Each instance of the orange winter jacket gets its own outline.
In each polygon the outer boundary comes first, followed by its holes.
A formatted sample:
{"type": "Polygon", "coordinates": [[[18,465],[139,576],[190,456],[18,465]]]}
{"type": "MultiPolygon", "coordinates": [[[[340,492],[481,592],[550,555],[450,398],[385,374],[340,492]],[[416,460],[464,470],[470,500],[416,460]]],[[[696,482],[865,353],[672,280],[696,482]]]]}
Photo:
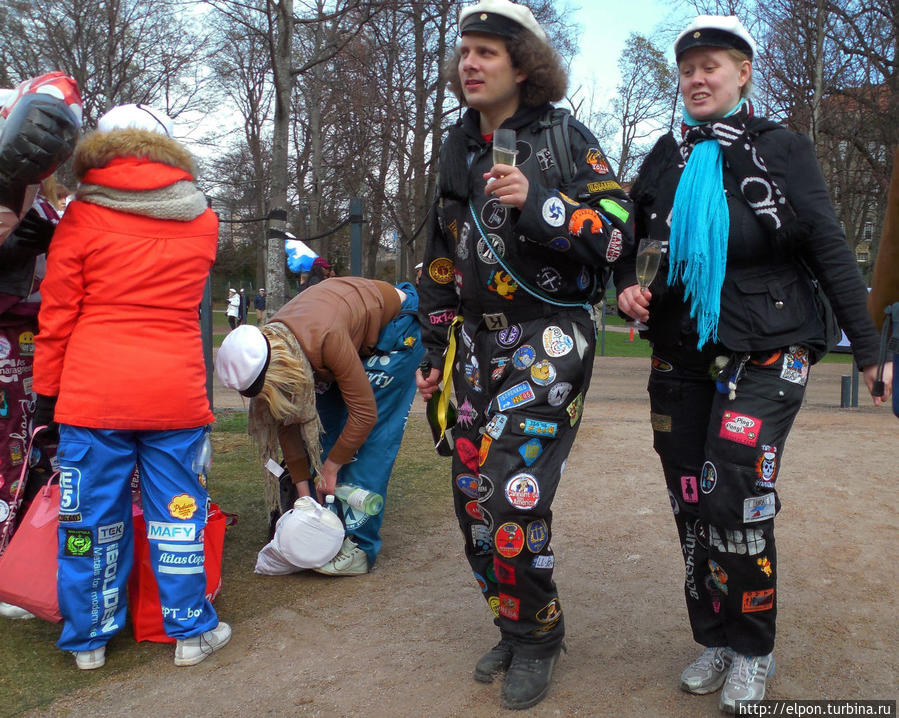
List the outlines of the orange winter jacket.
{"type": "MultiPolygon", "coordinates": [[[[148,217],[143,207],[128,207],[137,214],[78,200],[70,203],[51,241],[42,295],[38,334],[35,340],[34,392],[58,397],[55,413],[56,422],[90,428],[156,430],[198,427],[213,422],[205,386],[206,376],[197,311],[216,252],[218,221],[211,209],[198,209],[193,195],[192,220],[148,217]]],[[[176,141],[155,133],[127,130],[90,135],[76,150],[76,170],[84,186],[108,188],[112,197],[145,197],[140,193],[194,180],[191,156],[176,141]]],[[[170,217],[168,203],[156,203],[150,212],[170,217]]]]}

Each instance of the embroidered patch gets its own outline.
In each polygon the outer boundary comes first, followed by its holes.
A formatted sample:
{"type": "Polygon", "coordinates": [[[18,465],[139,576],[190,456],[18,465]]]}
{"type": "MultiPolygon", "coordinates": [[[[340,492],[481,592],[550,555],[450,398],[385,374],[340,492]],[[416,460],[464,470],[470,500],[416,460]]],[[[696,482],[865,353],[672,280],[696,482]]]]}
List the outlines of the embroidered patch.
{"type": "Polygon", "coordinates": [[[628,221],[630,214],[627,209],[626,209],[615,200],[608,198],[604,198],[599,201],[599,205],[606,213],[615,217],[623,223],[628,221]]]}
{"type": "Polygon", "coordinates": [[[524,381],[497,395],[496,399],[498,410],[502,411],[522,406],[534,400],[535,396],[533,390],[528,382],[524,381]]]}
{"type": "Polygon", "coordinates": [[[72,557],[82,557],[89,556],[92,552],[92,535],[90,529],[64,529],[64,555],[72,557]]]}
{"type": "Polygon", "coordinates": [[[521,332],[522,332],[520,324],[514,324],[496,332],[496,342],[499,347],[510,348],[517,345],[521,338],[521,332]]]}
{"type": "Polygon", "coordinates": [[[773,518],[775,514],[775,493],[769,493],[761,496],[745,498],[743,504],[743,519],[744,523],[757,522],[773,518]]]}
{"type": "Polygon", "coordinates": [[[552,569],[554,566],[554,555],[537,555],[533,560],[531,564],[533,568],[544,569],[552,569]]]}
{"type": "Polygon", "coordinates": [[[459,424],[466,428],[470,428],[475,421],[478,415],[478,413],[470,402],[467,397],[458,408],[457,415],[459,424]]]}
{"type": "Polygon", "coordinates": [[[561,357],[569,353],[574,346],[574,342],[571,336],[565,334],[563,330],[557,326],[549,326],[544,331],[542,335],[542,342],[544,349],[549,356],[556,358],[561,357]]]}
{"type": "Polygon", "coordinates": [[[558,423],[526,418],[519,426],[523,434],[528,435],[542,437],[556,437],[558,430],[558,423]]]}
{"type": "Polygon", "coordinates": [[[528,525],[526,536],[526,541],[528,549],[531,553],[539,553],[546,545],[549,539],[548,527],[545,520],[539,519],[532,522],[528,525]]]}
{"type": "Polygon", "coordinates": [[[498,439],[501,435],[504,429],[508,419],[507,415],[497,413],[491,418],[486,425],[485,429],[485,433],[494,439],[498,439]]]}
{"type": "Polygon", "coordinates": [[[569,250],[571,246],[571,243],[569,239],[565,237],[555,237],[549,242],[548,246],[552,249],[559,252],[565,252],[569,250]]]}
{"type": "Polygon", "coordinates": [[[188,494],[184,493],[172,498],[168,505],[169,514],[174,518],[183,520],[192,518],[198,508],[196,499],[188,494]]]}
{"type": "Polygon", "coordinates": [[[454,272],[454,266],[451,260],[444,257],[433,260],[429,265],[428,274],[433,281],[439,284],[448,284],[453,280],[454,272]]]}
{"type": "Polygon", "coordinates": [[[767,557],[761,557],[756,560],[757,564],[765,575],[770,578],[772,576],[773,570],[769,560],[767,557]]]}
{"type": "Polygon", "coordinates": [[[783,366],[780,374],[781,378],[789,382],[801,385],[806,385],[809,373],[809,359],[808,350],[804,347],[799,345],[789,346],[789,351],[784,354],[783,366]]]}
{"type": "Polygon", "coordinates": [[[501,237],[495,234],[490,233],[485,241],[483,237],[478,240],[476,247],[476,251],[479,259],[486,264],[497,264],[498,258],[505,257],[505,246],[501,237]]]}
{"type": "Polygon", "coordinates": [[[680,510],[679,505],[672,491],[669,488],[667,491],[670,504],[673,513],[676,517],[678,515],[680,510]]]}
{"type": "Polygon", "coordinates": [[[708,565],[711,572],[711,578],[715,585],[722,593],[727,594],[728,590],[727,583],[728,577],[726,573],[718,563],[710,559],[708,561],[708,565]]]}
{"type": "Polygon", "coordinates": [[[717,471],[715,466],[711,462],[707,461],[703,464],[700,480],[700,489],[703,494],[710,494],[715,488],[717,481],[717,471]]]}
{"type": "Polygon", "coordinates": [[[493,440],[489,435],[485,434],[481,437],[479,452],[479,467],[485,463],[493,440]]]}
{"type": "Polygon", "coordinates": [[[546,360],[542,360],[533,364],[530,371],[531,377],[535,384],[542,386],[547,386],[555,381],[556,377],[556,369],[550,361],[546,360]]]}
{"type": "Polygon", "coordinates": [[[671,372],[673,369],[672,365],[668,362],[654,355],[653,355],[651,359],[651,366],[652,370],[660,372],[671,372]]]}
{"type": "Polygon", "coordinates": [[[562,275],[554,267],[544,267],[536,274],[536,283],[539,288],[549,293],[556,293],[562,288],[562,275]]]}
{"type": "Polygon", "coordinates": [[[478,478],[478,501],[483,502],[490,498],[493,494],[494,490],[494,486],[492,480],[486,475],[482,473],[478,478]]]}
{"type": "Polygon", "coordinates": [[[581,415],[583,407],[583,398],[580,392],[571,403],[565,408],[570,418],[569,422],[572,427],[577,423],[581,415]]]}
{"type": "Polygon", "coordinates": [[[484,521],[484,515],[481,511],[481,508],[478,504],[478,499],[473,499],[465,504],[465,512],[476,521],[484,521]]]}
{"type": "Polygon", "coordinates": [[[618,228],[613,228],[610,234],[606,252],[606,260],[609,264],[615,262],[621,255],[623,244],[623,236],[621,232],[618,228]]]}
{"type": "Polygon", "coordinates": [[[542,445],[538,439],[532,438],[520,447],[519,448],[519,454],[521,455],[526,466],[530,466],[535,462],[542,452],[542,445]]]}
{"type": "Polygon", "coordinates": [[[525,542],[523,529],[517,524],[510,521],[499,526],[495,535],[495,546],[497,553],[506,558],[511,558],[518,555],[521,551],[525,542]]]}
{"type": "Polygon", "coordinates": [[[493,565],[497,583],[512,585],[516,585],[516,579],[514,567],[501,561],[496,557],[494,557],[493,565]]]}
{"type": "Polygon", "coordinates": [[[545,171],[555,165],[554,158],[549,148],[544,148],[534,153],[541,171],[545,171]]]}
{"type": "Polygon", "coordinates": [[[619,183],[614,181],[609,180],[609,181],[587,183],[587,191],[591,193],[596,193],[606,191],[620,190],[622,189],[619,183]]]}
{"type": "Polygon", "coordinates": [[[481,575],[476,572],[473,572],[476,581],[482,593],[486,593],[488,589],[487,581],[481,575]]]}
{"type": "Polygon", "coordinates": [[[511,478],[506,484],[505,489],[505,495],[508,502],[513,506],[522,510],[532,510],[538,503],[540,494],[539,487],[536,478],[532,475],[524,473],[519,473],[511,478]]]}
{"type": "Polygon", "coordinates": [[[480,524],[472,524],[471,528],[472,544],[476,553],[488,553],[492,551],[491,535],[487,526],[480,524]]]}
{"type": "Polygon", "coordinates": [[[499,199],[495,197],[490,197],[481,209],[481,220],[486,227],[492,229],[497,229],[505,223],[508,215],[508,208],[502,205],[499,199]]]}
{"type": "Polygon", "coordinates": [[[505,372],[505,369],[510,360],[510,357],[498,357],[491,359],[491,363],[494,367],[491,372],[491,378],[493,382],[499,382],[505,372]]]}
{"type": "Polygon", "coordinates": [[[756,469],[758,480],[755,487],[762,489],[769,489],[774,488],[774,484],[776,480],[778,468],[777,447],[765,444],[761,446],[762,451],[757,459],[756,464],[756,469]]]}
{"type": "Polygon", "coordinates": [[[760,529],[727,529],[722,532],[714,526],[709,526],[709,545],[719,551],[732,554],[753,556],[761,553],[765,550],[766,544],[763,533],[760,529]]]}
{"type": "Polygon", "coordinates": [[[590,165],[595,172],[599,174],[610,174],[610,168],[602,152],[596,147],[592,147],[587,150],[585,159],[588,165],[590,165]]]}
{"type": "Polygon", "coordinates": [[[682,497],[685,503],[698,503],[698,484],[696,476],[681,476],[681,481],[682,497]]]}
{"type": "Polygon", "coordinates": [[[744,592],[742,598],[742,612],[744,613],[765,611],[773,608],[774,604],[774,588],[752,591],[744,592]]]}
{"type": "Polygon", "coordinates": [[[671,416],[650,412],[651,426],[653,430],[663,433],[670,433],[672,430],[672,420],[671,416]]]}
{"type": "Polygon", "coordinates": [[[512,355],[512,362],[516,369],[523,370],[531,366],[535,359],[536,355],[535,349],[530,345],[525,344],[518,348],[512,355]]]}
{"type": "Polygon", "coordinates": [[[478,478],[469,474],[460,474],[455,478],[455,483],[460,492],[471,498],[476,499],[478,495],[478,478]]]}
{"type": "Polygon", "coordinates": [[[499,593],[499,609],[500,615],[511,620],[519,620],[520,601],[519,599],[503,593],[499,593]]]}
{"type": "Polygon", "coordinates": [[[562,405],[569,395],[573,387],[571,383],[567,382],[558,382],[549,388],[547,392],[547,402],[550,406],[557,407],[562,405]]]}
{"type": "Polygon", "coordinates": [[[758,418],[740,414],[726,410],[723,414],[719,436],[725,439],[748,446],[756,446],[759,437],[759,433],[763,422],[758,418]]]}
{"type": "Polygon", "coordinates": [[[496,271],[491,275],[487,285],[489,290],[497,294],[501,297],[507,300],[512,300],[514,294],[518,287],[513,277],[507,273],[502,271],[496,271]]]}
{"type": "Polygon", "coordinates": [[[488,599],[488,604],[490,608],[494,615],[498,618],[500,614],[499,611],[499,598],[496,596],[490,596],[488,599]]]}
{"type": "Polygon", "coordinates": [[[455,442],[455,451],[463,465],[474,472],[477,471],[478,465],[479,451],[472,441],[464,437],[460,437],[455,442]]]}
{"type": "Polygon", "coordinates": [[[451,323],[456,315],[455,309],[444,309],[438,311],[432,312],[428,314],[429,322],[432,326],[436,326],[447,325],[451,323]]]}
{"type": "Polygon", "coordinates": [[[589,234],[595,235],[601,233],[603,228],[602,220],[597,212],[591,208],[583,208],[574,211],[569,221],[568,228],[570,234],[574,236],[584,237],[584,231],[589,221],[589,234]]]}
{"type": "Polygon", "coordinates": [[[560,603],[558,598],[553,598],[550,602],[536,613],[536,619],[540,622],[546,624],[555,623],[561,618],[562,614],[560,603]]]}
{"type": "Polygon", "coordinates": [[[565,223],[566,215],[564,204],[560,198],[556,196],[550,196],[544,203],[541,210],[543,219],[550,227],[560,227],[565,223]]]}

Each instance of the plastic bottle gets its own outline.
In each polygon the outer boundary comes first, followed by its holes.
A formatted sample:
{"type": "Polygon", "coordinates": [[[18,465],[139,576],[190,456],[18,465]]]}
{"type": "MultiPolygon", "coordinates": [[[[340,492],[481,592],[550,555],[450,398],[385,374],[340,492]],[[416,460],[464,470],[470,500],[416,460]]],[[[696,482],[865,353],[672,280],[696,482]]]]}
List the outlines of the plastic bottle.
{"type": "Polygon", "coordinates": [[[350,484],[337,484],[335,488],[335,495],[354,509],[361,511],[369,515],[377,515],[382,510],[384,501],[381,495],[350,484]]]}
{"type": "Polygon", "coordinates": [[[324,503],[324,507],[332,512],[336,514],[337,513],[337,509],[335,505],[335,497],[332,493],[325,496],[324,503]]]}
{"type": "Polygon", "coordinates": [[[204,435],[203,439],[197,449],[192,460],[192,472],[205,479],[212,462],[212,458],[213,450],[208,430],[204,435]]]}

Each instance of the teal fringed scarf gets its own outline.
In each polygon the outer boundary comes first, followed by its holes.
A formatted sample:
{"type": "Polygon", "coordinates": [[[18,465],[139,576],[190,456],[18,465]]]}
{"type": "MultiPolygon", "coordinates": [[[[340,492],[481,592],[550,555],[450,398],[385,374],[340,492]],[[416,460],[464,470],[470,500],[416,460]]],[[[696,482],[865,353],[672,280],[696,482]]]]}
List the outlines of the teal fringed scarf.
{"type": "MultiPolygon", "coordinates": [[[[693,147],[686,140],[682,149],[690,153],[677,187],[672,208],[669,244],[669,272],[667,280],[670,285],[681,279],[685,288],[685,296],[691,303],[691,316],[696,320],[699,337],[697,347],[702,348],[710,339],[717,342],[717,327],[720,314],[720,297],[726,269],[729,228],[729,215],[723,185],[723,157],[719,142],[713,137],[698,137],[693,147]]],[[[684,109],[684,123],[691,128],[709,124],[692,119],[684,109]]],[[[742,99],[725,117],[736,114],[746,101],[742,99]]]]}

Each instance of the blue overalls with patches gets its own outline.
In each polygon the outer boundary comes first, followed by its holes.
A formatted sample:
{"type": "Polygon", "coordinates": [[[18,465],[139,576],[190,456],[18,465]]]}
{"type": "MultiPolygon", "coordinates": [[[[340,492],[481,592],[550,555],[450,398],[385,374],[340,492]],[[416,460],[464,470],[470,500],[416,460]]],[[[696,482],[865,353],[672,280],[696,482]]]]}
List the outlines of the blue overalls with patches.
{"type": "MultiPolygon", "coordinates": [[[[411,283],[403,282],[396,286],[407,295],[399,315],[382,330],[372,356],[361,358],[373,389],[377,410],[377,421],[371,432],[350,463],[343,466],[338,473],[338,483],[356,485],[386,497],[387,486],[402,439],[408,414],[416,392],[415,372],[424,354],[417,315],[418,295],[411,283]]],[[[354,509],[343,502],[339,502],[347,533],[367,555],[370,567],[374,564],[381,547],[380,527],[383,520],[383,510],[373,517],[354,509]]],[[[325,432],[322,438],[322,457],[326,457],[336,442],[347,419],[347,410],[338,386],[333,383],[326,391],[317,394],[317,409],[325,432]]]]}
{"type": "Polygon", "coordinates": [[[160,431],[106,430],[60,425],[60,492],[58,578],[58,598],[64,626],[57,644],[62,650],[85,651],[105,645],[125,624],[127,603],[126,586],[133,562],[132,506],[130,477],[136,464],[141,476],[142,505],[148,531],[151,563],[158,583],[165,633],[177,640],[197,635],[217,626],[217,614],[206,598],[203,537],[208,511],[208,494],[199,476],[191,471],[192,460],[205,437],[206,427],[160,431]]]}

